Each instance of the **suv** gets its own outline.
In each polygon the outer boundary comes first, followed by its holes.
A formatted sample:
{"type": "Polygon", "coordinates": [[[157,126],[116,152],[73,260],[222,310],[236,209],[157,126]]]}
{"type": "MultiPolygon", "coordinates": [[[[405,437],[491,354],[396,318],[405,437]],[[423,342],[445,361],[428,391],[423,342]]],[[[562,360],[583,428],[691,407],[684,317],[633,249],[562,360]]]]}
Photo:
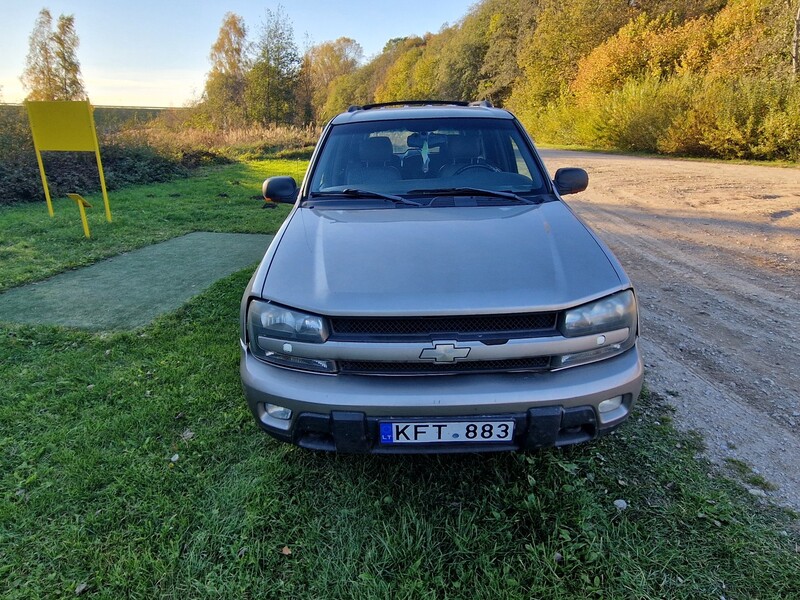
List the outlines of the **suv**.
{"type": "Polygon", "coordinates": [[[518,450],[578,443],[609,432],[626,419],[642,387],[643,369],[638,346],[638,311],[633,285],[612,253],[560,198],[587,188],[588,174],[582,169],[559,169],[551,180],[530,138],[513,115],[486,102],[472,103],[426,101],[354,106],[326,125],[300,188],[291,177],[271,177],[263,185],[265,199],[295,204],[246,288],[241,307],[241,375],[245,396],[258,425],[277,438],[309,449],[372,453],[420,453],[518,450]]]}

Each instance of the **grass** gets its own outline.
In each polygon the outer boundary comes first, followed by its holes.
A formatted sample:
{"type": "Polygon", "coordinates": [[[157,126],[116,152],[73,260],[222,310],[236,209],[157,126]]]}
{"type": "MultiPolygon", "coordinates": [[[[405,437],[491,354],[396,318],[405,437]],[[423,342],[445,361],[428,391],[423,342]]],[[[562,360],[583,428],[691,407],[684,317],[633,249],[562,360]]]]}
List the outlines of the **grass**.
{"type": "MultiPolygon", "coordinates": [[[[762,507],[743,489],[697,458],[700,442],[673,429],[670,411],[657,399],[643,398],[630,421],[615,435],[581,447],[526,454],[450,457],[374,457],[316,454],[276,442],[258,430],[243,401],[238,376],[238,303],[252,268],[226,278],[177,311],[142,329],[110,334],[38,326],[0,325],[0,379],[4,382],[0,407],[0,598],[17,599],[86,597],[95,598],[556,598],[799,598],[797,516],[762,507]],[[626,511],[614,507],[618,498],[627,501],[626,511]]],[[[194,182],[204,193],[194,193],[190,182],[179,182],[182,206],[161,236],[205,228],[228,213],[217,208],[211,181],[232,177],[222,168],[194,182]]],[[[254,210],[248,192],[224,202],[240,219],[225,220],[226,231],[277,226],[278,212],[254,210]]],[[[130,239],[119,233],[105,251],[120,251],[147,238],[130,225],[130,239]]],[[[79,255],[80,237],[64,235],[60,255],[79,255]]],[[[129,202],[119,201],[120,213],[135,212],[137,193],[160,187],[131,189],[129,202]]],[[[33,236],[34,257],[53,247],[33,236]]],[[[272,165],[258,164],[239,168],[262,176],[272,165]]],[[[142,229],[152,214],[138,215],[142,229]]]]}
{"type": "Polygon", "coordinates": [[[725,463],[736,476],[742,481],[757,488],[768,491],[773,491],[778,489],[776,485],[770,482],[762,476],[753,472],[751,468],[746,462],[732,458],[726,458],[725,463]]]}
{"type": "Polygon", "coordinates": [[[306,160],[265,160],[201,169],[196,177],[164,183],[126,188],[109,194],[113,221],[110,225],[105,220],[102,197],[99,193],[86,198],[94,207],[87,210],[92,239],[83,238],[78,208],[67,198],[54,199],[55,217],[49,218],[43,198],[41,203],[0,206],[0,291],[31,281],[40,280],[62,271],[93,263],[101,259],[195,231],[254,233],[274,232],[288,212],[286,204],[275,210],[259,210],[263,203],[260,192],[262,180],[271,175],[290,174],[300,181],[307,164],[306,160]]]}

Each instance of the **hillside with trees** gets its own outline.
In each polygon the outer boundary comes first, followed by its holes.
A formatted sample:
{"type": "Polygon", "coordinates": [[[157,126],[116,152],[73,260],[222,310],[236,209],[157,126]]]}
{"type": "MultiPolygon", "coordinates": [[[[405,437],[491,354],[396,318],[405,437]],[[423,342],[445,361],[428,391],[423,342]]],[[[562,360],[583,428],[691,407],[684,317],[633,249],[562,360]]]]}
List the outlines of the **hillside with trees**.
{"type": "MultiPolygon", "coordinates": [[[[352,104],[418,99],[487,100],[514,111],[538,143],[673,155],[742,159],[800,161],[800,0],[480,0],[459,21],[434,33],[387,40],[382,52],[366,60],[358,41],[345,37],[299,49],[293,25],[281,6],[265,11],[263,22],[249,25],[238,15],[227,13],[209,53],[210,66],[201,97],[190,108],[160,112],[156,119],[120,112],[97,119],[107,181],[110,188],[185,175],[194,167],[237,159],[270,156],[306,158],[322,124],[352,104]]],[[[42,8],[30,33],[27,60],[21,79],[31,100],[74,100],[87,98],[78,60],[79,40],[73,15],[54,16],[42,8]]],[[[21,106],[0,106],[0,204],[39,199],[43,195],[27,120],[21,106]]],[[[53,191],[89,192],[98,186],[94,163],[77,153],[44,153],[53,191]]]]}
{"type": "Polygon", "coordinates": [[[361,47],[347,37],[313,47],[300,56],[290,26],[281,9],[269,12],[252,52],[242,51],[229,84],[219,85],[226,67],[219,49],[239,35],[232,48],[244,48],[244,25],[236,15],[227,16],[211,55],[212,63],[200,109],[205,108],[208,122],[216,125],[232,116],[249,123],[322,123],[349,105],[405,99],[488,99],[515,112],[539,142],[672,154],[737,158],[800,160],[800,93],[798,57],[800,30],[800,0],[482,0],[457,23],[433,34],[388,40],[382,52],[361,65],[361,47]],[[218,106],[229,101],[231,109],[220,113],[218,106]]]}

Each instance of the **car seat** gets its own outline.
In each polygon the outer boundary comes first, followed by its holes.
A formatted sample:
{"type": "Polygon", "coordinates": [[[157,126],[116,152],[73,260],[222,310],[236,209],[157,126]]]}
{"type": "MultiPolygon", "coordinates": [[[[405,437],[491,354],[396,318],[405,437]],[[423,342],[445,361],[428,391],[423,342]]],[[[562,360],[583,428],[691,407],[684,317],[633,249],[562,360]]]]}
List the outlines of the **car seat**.
{"type": "Polygon", "coordinates": [[[359,163],[348,168],[347,175],[347,184],[372,183],[390,180],[401,180],[401,171],[392,164],[394,159],[393,148],[391,141],[387,136],[368,137],[360,143],[359,150],[359,163]]]}
{"type": "Polygon", "coordinates": [[[453,175],[466,166],[474,164],[479,164],[484,161],[480,156],[481,147],[480,138],[471,136],[460,135],[456,136],[449,136],[448,142],[449,158],[448,163],[441,167],[439,171],[439,177],[445,177],[453,175]]]}

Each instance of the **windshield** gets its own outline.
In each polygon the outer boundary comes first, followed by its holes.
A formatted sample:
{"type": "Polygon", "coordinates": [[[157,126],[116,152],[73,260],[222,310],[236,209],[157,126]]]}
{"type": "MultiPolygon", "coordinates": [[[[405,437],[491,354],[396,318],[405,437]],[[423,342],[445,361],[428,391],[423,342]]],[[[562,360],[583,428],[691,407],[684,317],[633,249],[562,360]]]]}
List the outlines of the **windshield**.
{"type": "Polygon", "coordinates": [[[406,196],[421,196],[452,193],[510,192],[521,196],[546,193],[545,180],[515,121],[500,119],[464,118],[383,120],[336,125],[331,129],[312,174],[309,191],[311,196],[330,195],[339,192],[367,191],[406,196]]]}

